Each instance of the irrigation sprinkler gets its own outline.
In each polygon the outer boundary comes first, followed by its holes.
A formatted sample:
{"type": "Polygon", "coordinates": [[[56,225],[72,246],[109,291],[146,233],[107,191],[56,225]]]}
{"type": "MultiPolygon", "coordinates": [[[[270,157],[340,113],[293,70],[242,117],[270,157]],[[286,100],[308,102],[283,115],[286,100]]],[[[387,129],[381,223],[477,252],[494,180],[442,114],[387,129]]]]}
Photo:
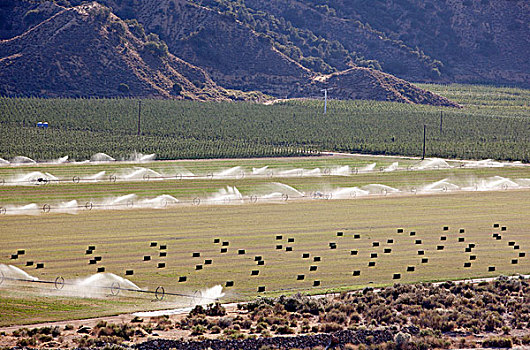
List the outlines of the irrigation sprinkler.
{"type": "Polygon", "coordinates": [[[93,203],[91,202],[86,202],[84,207],[85,207],[86,210],[91,211],[93,207],[93,203]]]}
{"type": "Polygon", "coordinates": [[[330,168],[326,168],[323,170],[323,174],[326,175],[331,175],[331,170],[330,168]]]}
{"type": "Polygon", "coordinates": [[[164,287],[160,286],[158,286],[155,291],[155,298],[160,301],[163,300],[163,299],[165,295],[165,291],[164,287]]]}
{"type": "Polygon", "coordinates": [[[145,181],[149,181],[150,179],[150,175],[148,174],[144,174],[143,177],[144,182],[145,181]]]}
{"type": "Polygon", "coordinates": [[[289,198],[288,194],[284,194],[286,193],[282,194],[282,199],[283,201],[287,201],[289,198]]]}
{"type": "Polygon", "coordinates": [[[214,175],[213,172],[208,172],[206,176],[208,179],[213,179],[214,175]]]}
{"type": "Polygon", "coordinates": [[[80,177],[78,176],[73,176],[72,178],[72,182],[76,184],[78,184],[80,181],[80,177]]]}
{"type": "Polygon", "coordinates": [[[116,176],[117,175],[109,175],[109,180],[111,183],[115,183],[117,179],[116,176]]]}
{"type": "Polygon", "coordinates": [[[181,181],[183,177],[181,173],[177,173],[175,176],[176,180],[180,181],[180,179],[181,181]]]}
{"type": "Polygon", "coordinates": [[[249,197],[250,203],[256,203],[258,199],[259,198],[255,195],[252,195],[249,197]]]}
{"type": "Polygon", "coordinates": [[[6,215],[6,211],[7,212],[6,208],[2,207],[0,207],[0,215],[6,215]]]}
{"type": "Polygon", "coordinates": [[[192,202],[193,205],[195,206],[199,206],[201,201],[200,198],[196,197],[195,197],[192,202]]]}
{"type": "Polygon", "coordinates": [[[42,208],[43,213],[49,213],[51,209],[50,205],[48,204],[44,204],[42,208]]]}
{"type": "Polygon", "coordinates": [[[114,282],[111,284],[110,291],[111,295],[116,296],[119,294],[120,290],[120,284],[118,282],[114,282]]]}

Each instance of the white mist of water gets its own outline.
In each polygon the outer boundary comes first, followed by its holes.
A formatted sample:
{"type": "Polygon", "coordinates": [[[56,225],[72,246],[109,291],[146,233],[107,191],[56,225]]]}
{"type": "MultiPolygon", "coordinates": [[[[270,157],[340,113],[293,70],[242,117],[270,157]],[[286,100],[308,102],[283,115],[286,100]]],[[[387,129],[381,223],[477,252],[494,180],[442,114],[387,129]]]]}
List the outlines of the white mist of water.
{"type": "Polygon", "coordinates": [[[257,168],[252,168],[252,175],[260,176],[264,176],[272,174],[270,170],[268,170],[268,166],[263,166],[265,167],[257,168]]]}
{"type": "Polygon", "coordinates": [[[71,201],[59,203],[57,206],[53,208],[53,212],[59,213],[63,213],[74,214],[78,212],[79,206],[77,200],[71,200],[71,201]]]}
{"type": "Polygon", "coordinates": [[[424,186],[421,189],[422,192],[445,191],[453,191],[461,189],[458,185],[451,183],[447,178],[424,186]]]}
{"type": "Polygon", "coordinates": [[[489,167],[487,168],[496,167],[504,167],[504,163],[498,162],[491,159],[485,159],[487,160],[473,161],[467,161],[462,165],[465,167],[478,168],[489,167]]]}
{"type": "Polygon", "coordinates": [[[231,168],[223,170],[219,172],[214,173],[214,177],[217,178],[228,178],[239,177],[243,177],[245,173],[241,167],[242,166],[236,166],[231,168]]]}
{"type": "Polygon", "coordinates": [[[144,208],[150,208],[159,209],[167,207],[169,205],[173,205],[179,203],[179,200],[172,196],[168,195],[161,195],[154,198],[146,199],[142,199],[138,201],[137,206],[144,208]]]}
{"type": "Polygon", "coordinates": [[[0,271],[4,277],[5,278],[10,279],[18,279],[36,281],[38,280],[38,278],[30,275],[24,271],[17,267],[10,265],[0,264],[0,271]]]}
{"type": "Polygon", "coordinates": [[[134,193],[115,197],[110,197],[106,198],[99,202],[94,203],[103,209],[118,209],[131,208],[134,206],[134,202],[137,197],[134,193]]]}
{"type": "Polygon", "coordinates": [[[60,293],[66,295],[87,298],[95,298],[102,297],[111,293],[112,288],[121,288],[139,290],[141,289],[132,282],[126,279],[111,273],[98,273],[85,278],[76,280],[72,283],[65,284],[60,293]]]}
{"type": "Polygon", "coordinates": [[[437,158],[433,158],[429,159],[426,159],[421,162],[412,168],[420,170],[433,169],[444,169],[451,168],[451,167],[445,160],[437,158]]]}
{"type": "Polygon", "coordinates": [[[206,199],[206,203],[217,204],[230,204],[243,203],[243,196],[236,187],[228,186],[226,188],[222,188],[216,193],[206,199]]]}
{"type": "Polygon", "coordinates": [[[342,166],[338,167],[335,167],[331,168],[330,173],[331,175],[336,176],[347,176],[351,175],[351,168],[348,166],[342,166]]]}
{"type": "Polygon", "coordinates": [[[196,177],[195,174],[185,168],[181,167],[176,167],[172,169],[171,170],[162,172],[163,176],[166,177],[171,178],[173,177],[177,179],[193,178],[196,177]]]}
{"type": "Polygon", "coordinates": [[[369,191],[361,190],[360,188],[356,187],[350,187],[346,188],[337,188],[332,191],[331,192],[331,199],[351,199],[353,198],[365,196],[370,194],[370,192],[369,191]]]}
{"type": "Polygon", "coordinates": [[[378,184],[369,184],[371,185],[366,185],[362,187],[363,190],[368,192],[371,194],[377,194],[375,195],[383,194],[383,195],[400,192],[401,191],[397,189],[386,185],[378,184]]]}
{"type": "Polygon", "coordinates": [[[34,203],[30,203],[32,204],[22,205],[6,205],[5,208],[5,215],[37,215],[41,213],[41,208],[36,204],[34,203]]]}
{"type": "Polygon", "coordinates": [[[0,158],[0,166],[2,165],[6,165],[10,164],[10,162],[2,158],[0,158]]]}
{"type": "Polygon", "coordinates": [[[304,193],[299,191],[293,187],[282,183],[276,182],[274,182],[267,185],[275,190],[273,191],[288,195],[290,197],[305,197],[304,193]]]}
{"type": "Polygon", "coordinates": [[[15,185],[34,185],[43,184],[50,180],[58,179],[52,175],[46,173],[35,171],[33,172],[19,174],[15,175],[7,180],[8,183],[15,185]]]}
{"type": "Polygon", "coordinates": [[[57,159],[52,161],[51,163],[54,164],[63,164],[68,162],[69,156],[67,155],[68,156],[61,157],[57,159]]]}
{"type": "Polygon", "coordinates": [[[202,290],[194,295],[189,297],[191,302],[191,306],[173,309],[165,310],[161,310],[146,312],[141,312],[133,313],[134,316],[143,317],[150,317],[167,316],[187,313],[191,311],[196,305],[204,305],[213,304],[221,298],[225,296],[225,294],[221,285],[216,285],[214,287],[202,290]]]}
{"type": "Polygon", "coordinates": [[[507,178],[499,176],[495,176],[484,180],[479,181],[476,187],[477,190],[481,191],[498,190],[502,190],[518,188],[521,187],[517,183],[507,178]]]}
{"type": "Polygon", "coordinates": [[[277,173],[278,176],[283,177],[300,177],[304,175],[304,169],[298,168],[296,169],[282,170],[278,170],[277,173]]]}
{"type": "Polygon", "coordinates": [[[133,180],[151,180],[162,179],[163,176],[159,173],[153,170],[148,168],[139,167],[135,167],[131,169],[124,169],[121,174],[118,174],[117,177],[118,180],[124,180],[128,181],[133,180]]]}
{"type": "Polygon", "coordinates": [[[104,170],[93,175],[91,175],[85,178],[84,180],[89,181],[98,181],[102,179],[105,175],[106,173],[104,170]]]}
{"type": "Polygon", "coordinates": [[[105,162],[114,161],[116,160],[112,157],[104,153],[97,153],[93,155],[90,160],[93,162],[105,162]]]}
{"type": "Polygon", "coordinates": [[[13,164],[34,164],[37,162],[32,159],[28,157],[22,156],[17,156],[10,162],[13,164]]]}
{"type": "Polygon", "coordinates": [[[399,163],[397,162],[395,162],[393,163],[387,167],[382,170],[385,172],[390,172],[394,171],[398,169],[399,163]]]}
{"type": "Polygon", "coordinates": [[[367,165],[359,169],[359,172],[370,172],[374,170],[376,166],[376,163],[372,163],[372,164],[367,165]]]}
{"type": "Polygon", "coordinates": [[[135,151],[129,156],[127,160],[129,161],[136,162],[151,162],[155,160],[156,158],[156,154],[143,154],[135,151]]]}

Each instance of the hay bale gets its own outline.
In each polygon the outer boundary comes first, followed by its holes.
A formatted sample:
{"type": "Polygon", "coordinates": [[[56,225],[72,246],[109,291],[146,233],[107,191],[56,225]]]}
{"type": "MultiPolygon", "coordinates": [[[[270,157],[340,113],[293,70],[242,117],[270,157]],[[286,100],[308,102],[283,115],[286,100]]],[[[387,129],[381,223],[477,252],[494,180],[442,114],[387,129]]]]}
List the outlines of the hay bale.
{"type": "Polygon", "coordinates": [[[94,260],[98,262],[102,261],[102,257],[100,256],[96,256],[95,255],[94,260]]]}
{"type": "Polygon", "coordinates": [[[222,244],[222,246],[229,246],[229,241],[223,241],[222,244]]]}
{"type": "Polygon", "coordinates": [[[476,260],[477,256],[475,255],[470,255],[469,259],[472,260],[476,260]]]}
{"type": "Polygon", "coordinates": [[[508,246],[514,246],[516,242],[514,241],[509,241],[508,244],[508,246]]]}
{"type": "Polygon", "coordinates": [[[297,275],[297,280],[304,280],[305,279],[305,275],[301,274],[299,275],[297,275]]]}
{"type": "Polygon", "coordinates": [[[43,269],[44,267],[44,263],[37,263],[36,265],[36,269],[43,269]]]}
{"type": "Polygon", "coordinates": [[[465,233],[465,229],[464,228],[460,228],[459,231],[459,233],[465,233]]]}
{"type": "Polygon", "coordinates": [[[352,250],[351,249],[350,254],[355,256],[358,255],[358,250],[352,250]]]}
{"type": "Polygon", "coordinates": [[[281,245],[276,245],[276,249],[279,250],[283,249],[283,246],[281,245]]]}
{"type": "Polygon", "coordinates": [[[252,270],[251,272],[251,276],[255,276],[259,275],[259,270],[252,270]]]}
{"type": "Polygon", "coordinates": [[[195,270],[202,270],[203,269],[203,265],[202,264],[198,264],[195,266],[195,270]]]}
{"type": "Polygon", "coordinates": [[[101,273],[105,272],[105,267],[98,267],[97,269],[97,273],[101,273]]]}
{"type": "Polygon", "coordinates": [[[360,239],[361,237],[361,235],[359,234],[354,234],[353,238],[356,239],[360,239]]]}
{"type": "Polygon", "coordinates": [[[449,229],[449,227],[448,226],[444,226],[443,229],[443,231],[448,231],[449,229]]]}
{"type": "Polygon", "coordinates": [[[18,254],[12,254],[10,258],[13,260],[19,259],[18,258],[18,254]]]}
{"type": "Polygon", "coordinates": [[[284,249],[288,252],[292,252],[293,251],[293,247],[286,247],[286,249],[284,249]]]}
{"type": "Polygon", "coordinates": [[[429,259],[427,258],[422,258],[421,263],[428,263],[429,259]]]}
{"type": "Polygon", "coordinates": [[[220,239],[218,238],[214,238],[213,243],[216,244],[220,243],[220,239]]]}
{"type": "Polygon", "coordinates": [[[511,264],[518,264],[518,259],[512,259],[511,262],[511,264]]]}
{"type": "Polygon", "coordinates": [[[415,240],[415,244],[417,245],[421,245],[422,244],[422,240],[415,240]]]}
{"type": "Polygon", "coordinates": [[[204,265],[211,265],[213,261],[212,259],[208,259],[204,260],[204,265]]]}
{"type": "Polygon", "coordinates": [[[93,251],[89,249],[85,251],[86,256],[87,255],[91,255],[93,252],[93,251]]]}
{"type": "Polygon", "coordinates": [[[162,262],[159,262],[157,266],[157,268],[165,268],[166,266],[166,264],[162,262]]]}
{"type": "Polygon", "coordinates": [[[445,236],[441,236],[440,239],[442,241],[446,241],[447,239],[447,237],[445,236]]]}
{"type": "Polygon", "coordinates": [[[494,225],[493,223],[493,228],[499,228],[500,226],[500,224],[496,223],[494,225]]]}
{"type": "Polygon", "coordinates": [[[390,254],[392,251],[392,249],[390,248],[385,248],[384,251],[385,254],[390,254]]]}
{"type": "Polygon", "coordinates": [[[501,240],[502,238],[502,236],[501,235],[497,235],[496,238],[496,240],[501,240]]]}
{"type": "Polygon", "coordinates": [[[437,250],[444,250],[444,246],[442,245],[438,245],[437,248],[437,250]]]}
{"type": "Polygon", "coordinates": [[[459,237],[458,240],[458,242],[465,242],[465,238],[463,237],[459,237]]]}
{"type": "Polygon", "coordinates": [[[477,246],[473,243],[470,243],[469,242],[468,247],[473,249],[477,246]]]}
{"type": "Polygon", "coordinates": [[[319,256],[315,256],[313,259],[314,262],[320,262],[321,261],[321,257],[319,256]]]}
{"type": "Polygon", "coordinates": [[[469,262],[465,262],[464,264],[464,268],[470,268],[471,267],[471,263],[469,262]]]}
{"type": "Polygon", "coordinates": [[[160,245],[160,250],[167,250],[167,245],[160,245]]]}
{"type": "Polygon", "coordinates": [[[394,273],[393,275],[393,279],[401,279],[401,274],[399,273],[394,273]]]}
{"type": "Polygon", "coordinates": [[[330,249],[336,249],[337,248],[336,244],[331,244],[330,242],[330,249]]]}
{"type": "Polygon", "coordinates": [[[415,266],[408,266],[407,268],[407,272],[414,272],[415,270],[415,266]]]}
{"type": "Polygon", "coordinates": [[[373,247],[379,247],[380,243],[376,241],[372,243],[373,247]]]}
{"type": "Polygon", "coordinates": [[[193,252],[192,255],[192,257],[200,257],[201,255],[201,253],[199,252],[193,252]]]}
{"type": "Polygon", "coordinates": [[[374,261],[369,261],[368,264],[369,267],[374,267],[376,264],[376,262],[374,261]]]}
{"type": "Polygon", "coordinates": [[[167,252],[160,252],[159,255],[159,257],[166,257],[167,256],[167,252]]]}
{"type": "Polygon", "coordinates": [[[378,254],[376,253],[371,253],[370,256],[370,258],[377,258],[378,256],[378,254]]]}
{"type": "Polygon", "coordinates": [[[220,253],[227,253],[227,248],[221,248],[220,253]]]}
{"type": "Polygon", "coordinates": [[[25,250],[24,249],[21,249],[17,250],[17,255],[20,255],[18,256],[23,255],[25,254],[25,250]]]}
{"type": "Polygon", "coordinates": [[[257,261],[257,265],[259,266],[263,266],[265,262],[264,260],[259,260],[261,261],[257,261]]]}
{"type": "Polygon", "coordinates": [[[498,237],[500,235],[497,233],[493,233],[492,236],[494,238],[498,237]]]}
{"type": "Polygon", "coordinates": [[[339,231],[336,233],[337,237],[343,237],[344,233],[341,231],[339,231]]]}
{"type": "Polygon", "coordinates": [[[132,270],[126,270],[125,273],[126,276],[130,276],[134,274],[134,271],[132,270]]]}
{"type": "Polygon", "coordinates": [[[90,245],[89,244],[88,249],[94,251],[96,248],[96,246],[94,245],[90,245]]]}
{"type": "Polygon", "coordinates": [[[179,276],[178,282],[183,283],[181,282],[186,282],[187,280],[187,276],[179,276]]]}
{"type": "Polygon", "coordinates": [[[242,255],[246,254],[246,253],[245,249],[239,249],[238,251],[238,255],[242,255]]]}
{"type": "Polygon", "coordinates": [[[254,261],[258,261],[262,260],[262,256],[255,256],[254,259],[254,261]]]}
{"type": "Polygon", "coordinates": [[[317,266],[315,265],[311,265],[309,269],[309,271],[317,271],[317,266]]]}
{"type": "Polygon", "coordinates": [[[353,276],[360,276],[361,272],[360,270],[357,270],[353,271],[353,276]]]}
{"type": "Polygon", "coordinates": [[[402,228],[398,228],[397,231],[398,234],[400,234],[404,232],[404,229],[402,228]]]}
{"type": "Polygon", "coordinates": [[[515,245],[513,248],[515,249],[513,250],[517,250],[521,248],[520,247],[519,245],[515,245]]]}
{"type": "Polygon", "coordinates": [[[156,247],[158,243],[153,241],[153,242],[150,243],[150,247],[156,247]]]}
{"type": "Polygon", "coordinates": [[[394,242],[394,240],[392,239],[388,239],[387,242],[387,244],[393,244],[394,242]]]}
{"type": "Polygon", "coordinates": [[[228,287],[233,287],[234,285],[234,281],[226,281],[225,286],[228,287]]]}
{"type": "Polygon", "coordinates": [[[488,269],[489,272],[494,272],[496,270],[495,266],[489,266],[488,269]]]}
{"type": "Polygon", "coordinates": [[[265,288],[266,290],[265,286],[258,286],[257,291],[259,293],[265,292],[265,288]]]}
{"type": "Polygon", "coordinates": [[[502,226],[501,229],[501,231],[506,231],[507,229],[507,227],[506,226],[502,226]]]}
{"type": "Polygon", "coordinates": [[[420,256],[425,254],[425,251],[423,250],[418,250],[418,255],[420,255],[420,256]]]}
{"type": "Polygon", "coordinates": [[[276,237],[276,240],[282,240],[283,238],[283,236],[281,235],[276,235],[275,239],[276,237]]]}
{"type": "Polygon", "coordinates": [[[302,256],[303,259],[306,259],[310,257],[310,253],[303,253],[302,256]]]}
{"type": "Polygon", "coordinates": [[[288,243],[294,243],[295,242],[295,238],[288,238],[288,243]]]}
{"type": "Polygon", "coordinates": [[[143,259],[143,261],[150,261],[151,260],[151,256],[144,256],[143,259]]]}
{"type": "Polygon", "coordinates": [[[320,286],[321,282],[319,280],[315,280],[313,283],[314,288],[315,287],[320,286]]]}
{"type": "Polygon", "coordinates": [[[468,247],[466,247],[465,250],[466,253],[468,253],[472,252],[472,248],[468,247]]]}
{"type": "Polygon", "coordinates": [[[410,236],[415,236],[416,234],[416,232],[415,231],[411,231],[410,234],[410,236]]]}
{"type": "Polygon", "coordinates": [[[27,261],[26,264],[26,266],[33,266],[34,262],[32,261],[27,261]]]}
{"type": "Polygon", "coordinates": [[[518,256],[521,257],[525,257],[526,255],[526,253],[524,252],[519,252],[518,256]]]}

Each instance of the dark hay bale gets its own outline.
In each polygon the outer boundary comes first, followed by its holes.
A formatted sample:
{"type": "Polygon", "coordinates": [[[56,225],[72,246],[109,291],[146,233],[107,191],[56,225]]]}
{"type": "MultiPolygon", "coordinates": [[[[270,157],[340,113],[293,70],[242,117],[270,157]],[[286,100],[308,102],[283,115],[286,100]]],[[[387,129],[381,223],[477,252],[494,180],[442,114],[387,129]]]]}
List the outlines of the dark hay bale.
{"type": "Polygon", "coordinates": [[[227,253],[227,248],[221,248],[220,253],[227,253]]]}
{"type": "Polygon", "coordinates": [[[255,256],[254,259],[254,261],[258,261],[262,260],[262,256],[255,256]]]}
{"type": "Polygon", "coordinates": [[[165,268],[166,266],[166,264],[162,262],[159,262],[157,266],[157,268],[165,268]]]}
{"type": "Polygon", "coordinates": [[[442,245],[438,245],[437,248],[437,250],[443,250],[444,248],[444,246],[442,245]]]}
{"type": "Polygon", "coordinates": [[[509,241],[508,244],[510,246],[514,246],[516,242],[514,241],[509,241]]]}
{"type": "Polygon", "coordinates": [[[489,266],[488,269],[489,272],[492,272],[496,270],[495,266],[489,266]]]}
{"type": "Polygon", "coordinates": [[[428,263],[429,259],[427,258],[422,258],[421,263],[428,263]]]}
{"type": "Polygon", "coordinates": [[[36,269],[40,269],[44,268],[44,263],[37,263],[36,265],[36,269]]]}
{"type": "Polygon", "coordinates": [[[102,258],[101,256],[98,256],[94,257],[94,260],[98,262],[99,262],[103,259],[102,258]]]}
{"type": "Polygon", "coordinates": [[[84,252],[86,253],[84,254],[89,255],[93,253],[93,251],[89,249],[84,252]]]}
{"type": "Polygon", "coordinates": [[[275,239],[276,237],[276,240],[282,240],[283,238],[283,236],[281,235],[276,235],[275,239]]]}
{"type": "Polygon", "coordinates": [[[34,262],[32,261],[27,261],[26,264],[26,266],[33,266],[34,262]]]}
{"type": "Polygon", "coordinates": [[[354,236],[354,239],[360,239],[361,238],[360,234],[354,234],[353,238],[354,236]]]}
{"type": "Polygon", "coordinates": [[[473,249],[477,246],[473,243],[470,243],[469,242],[468,247],[473,249]]]}
{"type": "Polygon", "coordinates": [[[97,270],[98,273],[102,273],[105,272],[105,267],[98,267],[97,270]]]}
{"type": "Polygon", "coordinates": [[[393,244],[394,242],[394,240],[392,239],[388,239],[387,242],[387,244],[393,244]]]}
{"type": "Polygon", "coordinates": [[[213,259],[207,259],[205,260],[204,261],[204,265],[211,265],[213,261],[211,260],[213,259]]]}
{"type": "Polygon", "coordinates": [[[443,231],[448,231],[449,229],[449,227],[448,226],[444,226],[443,229],[443,231]]]}
{"type": "Polygon", "coordinates": [[[94,251],[96,248],[96,246],[94,245],[90,245],[89,244],[88,249],[94,251]]]}
{"type": "Polygon", "coordinates": [[[360,270],[357,270],[353,271],[353,276],[360,276],[361,272],[360,270]]]}
{"type": "Polygon", "coordinates": [[[160,252],[159,255],[161,257],[166,257],[167,256],[167,252],[160,252]]]}
{"type": "Polygon", "coordinates": [[[285,251],[286,250],[288,252],[289,252],[293,251],[293,247],[286,247],[285,251]]]}
{"type": "Polygon", "coordinates": [[[160,245],[160,250],[167,250],[167,245],[160,245]]]}
{"type": "Polygon", "coordinates": [[[252,270],[251,272],[251,276],[255,276],[259,275],[259,270],[252,270]]]}
{"type": "Polygon", "coordinates": [[[265,262],[264,260],[259,260],[261,261],[257,261],[257,265],[259,266],[263,266],[265,262]]]}
{"type": "Polygon", "coordinates": [[[216,244],[220,243],[220,239],[218,238],[214,238],[213,243],[216,244]]]}
{"type": "Polygon", "coordinates": [[[399,234],[404,232],[404,229],[402,228],[398,228],[397,231],[398,235],[399,234]]]}
{"type": "Polygon", "coordinates": [[[20,255],[18,256],[23,255],[25,254],[25,250],[21,249],[17,250],[17,255],[20,255]]]}
{"type": "Polygon", "coordinates": [[[464,268],[470,268],[471,267],[471,263],[469,262],[465,262],[464,264],[464,268]]]}
{"type": "Polygon", "coordinates": [[[336,233],[337,237],[343,237],[344,233],[340,231],[336,233]]]}
{"type": "Polygon", "coordinates": [[[500,224],[496,223],[494,225],[493,223],[493,228],[499,228],[500,226],[500,224]]]}
{"type": "Polygon", "coordinates": [[[376,262],[374,261],[369,261],[368,266],[370,267],[374,267],[376,264],[376,262]]]}
{"type": "Polygon", "coordinates": [[[424,255],[425,254],[424,250],[418,250],[418,255],[424,255]]]}
{"type": "Polygon", "coordinates": [[[246,254],[246,253],[245,249],[239,249],[238,251],[238,255],[242,255],[246,254]]]}
{"type": "Polygon", "coordinates": [[[150,261],[151,260],[151,256],[144,256],[143,259],[143,261],[150,261]]]}
{"type": "Polygon", "coordinates": [[[353,255],[358,255],[358,251],[356,250],[351,250],[350,254],[353,255]]]}
{"type": "Polygon", "coordinates": [[[132,270],[126,270],[125,273],[126,276],[129,276],[134,274],[134,271],[132,270]]]}
{"type": "Polygon", "coordinates": [[[381,244],[380,243],[376,241],[377,242],[373,242],[372,246],[373,244],[373,247],[377,247],[381,244]]]}
{"type": "Polygon", "coordinates": [[[258,286],[257,291],[258,293],[265,292],[265,286],[258,286]]]}
{"type": "Polygon", "coordinates": [[[515,249],[513,250],[517,250],[521,248],[520,247],[519,245],[515,245],[513,248],[515,249]]]}
{"type": "Polygon", "coordinates": [[[505,227],[504,225],[502,228],[501,226],[501,231],[506,231],[507,229],[506,225],[505,227]]]}
{"type": "Polygon", "coordinates": [[[314,262],[320,262],[321,261],[321,257],[317,256],[316,255],[313,259],[314,262]]]}
{"type": "Polygon", "coordinates": [[[201,253],[199,252],[193,252],[192,255],[192,257],[200,257],[201,255],[201,253]]]}
{"type": "Polygon", "coordinates": [[[303,253],[302,256],[303,259],[306,259],[310,257],[310,253],[303,253]]]}
{"type": "Polygon", "coordinates": [[[394,273],[393,275],[393,279],[401,279],[401,274],[399,273],[394,273]]]}
{"type": "Polygon", "coordinates": [[[465,229],[461,228],[459,229],[459,233],[465,233],[465,229]]]}
{"type": "Polygon", "coordinates": [[[225,286],[228,287],[233,287],[234,285],[234,281],[226,281],[225,286]]]}
{"type": "Polygon", "coordinates": [[[415,236],[416,234],[416,232],[415,231],[411,231],[410,234],[410,236],[415,236]]]}
{"type": "Polygon", "coordinates": [[[415,271],[415,267],[413,266],[408,266],[407,268],[407,272],[411,272],[415,271]]]}
{"type": "Polygon", "coordinates": [[[525,257],[526,255],[526,253],[524,252],[519,252],[519,255],[517,256],[521,257],[525,257]]]}
{"type": "Polygon", "coordinates": [[[12,254],[10,258],[13,260],[19,259],[18,258],[18,254],[12,254]]]}
{"type": "Polygon", "coordinates": [[[283,246],[281,245],[276,245],[276,249],[279,250],[283,249],[283,246]]]}
{"type": "Polygon", "coordinates": [[[187,276],[179,276],[178,282],[183,283],[181,282],[186,282],[187,280],[187,276]]]}
{"type": "Polygon", "coordinates": [[[297,275],[297,280],[304,280],[305,279],[305,275],[301,274],[302,275],[297,275]]]}
{"type": "Polygon", "coordinates": [[[288,238],[288,243],[294,243],[295,241],[295,239],[293,238],[288,238]]]}
{"type": "Polygon", "coordinates": [[[377,258],[378,256],[378,254],[376,253],[371,253],[370,256],[370,258],[377,258]]]}
{"type": "Polygon", "coordinates": [[[315,280],[313,283],[313,286],[317,287],[315,286],[320,286],[321,282],[319,280],[315,280]]]}
{"type": "Polygon", "coordinates": [[[518,264],[518,259],[512,259],[511,262],[511,264],[518,264]]]}
{"type": "Polygon", "coordinates": [[[151,242],[150,245],[150,247],[156,247],[158,243],[156,242],[151,242]]]}
{"type": "Polygon", "coordinates": [[[501,235],[497,235],[496,238],[496,240],[501,240],[502,238],[502,236],[501,235]]]}
{"type": "Polygon", "coordinates": [[[310,265],[309,271],[316,271],[317,270],[317,266],[316,265],[312,265],[311,267],[310,265]]]}
{"type": "Polygon", "coordinates": [[[392,249],[390,248],[385,248],[384,251],[385,254],[390,254],[392,251],[392,249]]]}
{"type": "Polygon", "coordinates": [[[229,241],[223,241],[222,244],[222,246],[229,246],[229,241]]]}
{"type": "Polygon", "coordinates": [[[441,236],[440,239],[442,241],[446,241],[447,239],[447,237],[445,236],[441,236]]]}
{"type": "Polygon", "coordinates": [[[465,238],[463,237],[459,237],[458,240],[458,242],[465,242],[465,238]]]}
{"type": "Polygon", "coordinates": [[[422,244],[422,240],[415,240],[415,244],[417,245],[421,245],[422,244]]]}
{"type": "Polygon", "coordinates": [[[202,270],[203,269],[203,265],[202,264],[198,264],[195,266],[195,270],[202,270]]]}
{"type": "Polygon", "coordinates": [[[476,258],[476,255],[470,255],[469,259],[470,257],[470,260],[476,260],[477,256],[476,258]]]}
{"type": "Polygon", "coordinates": [[[465,247],[465,252],[468,253],[472,252],[472,248],[468,247],[466,249],[465,247]]]}

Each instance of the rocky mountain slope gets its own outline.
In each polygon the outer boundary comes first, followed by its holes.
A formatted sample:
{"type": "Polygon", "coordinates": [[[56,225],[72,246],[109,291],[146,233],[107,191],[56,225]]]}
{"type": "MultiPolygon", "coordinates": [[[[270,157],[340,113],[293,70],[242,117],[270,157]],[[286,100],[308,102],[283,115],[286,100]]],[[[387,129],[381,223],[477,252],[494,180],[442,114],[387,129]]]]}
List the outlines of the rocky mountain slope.
{"type": "Polygon", "coordinates": [[[366,1],[312,0],[266,1],[246,0],[102,0],[81,5],[81,0],[33,1],[0,0],[0,95],[78,96],[137,96],[167,98],[213,99],[263,99],[263,93],[275,98],[310,97],[321,95],[320,89],[333,87],[334,98],[360,98],[440,105],[456,105],[447,100],[419,89],[401,79],[423,82],[478,82],[530,86],[529,39],[529,6],[524,1],[456,0],[399,1],[383,0],[366,1]]]}

